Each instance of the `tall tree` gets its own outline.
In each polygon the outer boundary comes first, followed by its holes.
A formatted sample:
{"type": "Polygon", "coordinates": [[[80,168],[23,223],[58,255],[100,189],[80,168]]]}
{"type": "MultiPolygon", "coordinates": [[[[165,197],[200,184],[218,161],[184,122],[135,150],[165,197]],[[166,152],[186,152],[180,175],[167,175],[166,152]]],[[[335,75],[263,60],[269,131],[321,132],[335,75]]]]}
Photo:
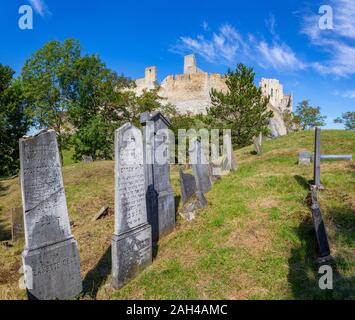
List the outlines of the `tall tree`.
{"type": "Polygon", "coordinates": [[[320,111],[320,107],[313,107],[309,105],[309,101],[308,100],[304,100],[299,103],[296,109],[295,113],[299,120],[300,125],[302,129],[303,130],[310,129],[316,127],[320,127],[325,125],[325,119],[327,118],[326,116],[322,116],[320,111]]]}
{"type": "Polygon", "coordinates": [[[343,113],[341,118],[339,117],[334,120],[335,123],[339,123],[344,124],[345,130],[355,130],[355,112],[345,112],[347,113],[343,113]]]}
{"type": "Polygon", "coordinates": [[[66,114],[70,105],[70,98],[73,94],[73,82],[75,78],[75,66],[80,56],[80,47],[77,41],[70,39],[62,43],[58,41],[51,41],[46,44],[29,58],[24,65],[21,76],[26,97],[31,103],[31,107],[29,111],[30,116],[34,119],[34,124],[39,128],[49,128],[54,129],[57,133],[61,158],[63,159],[62,152],[67,121],[66,114]]]}
{"type": "Polygon", "coordinates": [[[232,129],[232,138],[235,145],[242,147],[251,144],[253,137],[257,136],[260,132],[265,133],[268,131],[267,127],[268,121],[273,115],[272,111],[267,111],[268,98],[262,97],[261,89],[256,87],[254,83],[255,74],[252,68],[249,68],[242,64],[238,64],[235,72],[229,70],[226,76],[226,84],[228,88],[227,92],[220,91],[212,89],[210,94],[212,105],[207,111],[207,118],[210,125],[220,129],[223,128],[232,129]]]}
{"type": "Polygon", "coordinates": [[[18,141],[22,136],[26,134],[30,124],[29,118],[25,114],[26,101],[24,97],[21,83],[19,79],[12,79],[14,72],[11,68],[0,65],[0,176],[7,176],[15,174],[18,170],[19,166],[19,145],[18,141]]]}

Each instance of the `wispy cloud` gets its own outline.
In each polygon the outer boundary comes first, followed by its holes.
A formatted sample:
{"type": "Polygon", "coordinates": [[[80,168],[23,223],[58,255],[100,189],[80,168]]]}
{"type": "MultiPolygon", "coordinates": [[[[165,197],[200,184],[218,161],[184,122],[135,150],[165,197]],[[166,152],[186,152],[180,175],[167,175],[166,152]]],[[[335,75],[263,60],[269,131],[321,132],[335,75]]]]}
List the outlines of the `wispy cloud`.
{"type": "Polygon", "coordinates": [[[301,61],[293,50],[284,43],[280,41],[276,33],[275,28],[276,24],[275,17],[271,15],[269,21],[270,32],[273,34],[273,41],[269,43],[262,39],[257,39],[254,35],[250,34],[244,36],[239,32],[231,24],[225,24],[219,27],[218,31],[210,33],[206,32],[195,37],[180,37],[178,43],[173,47],[173,51],[183,54],[189,52],[193,52],[211,63],[222,64],[230,66],[240,62],[257,64],[264,68],[271,68],[282,71],[283,70],[292,71],[306,68],[306,64],[301,61]]]}
{"type": "Polygon", "coordinates": [[[355,0],[328,0],[333,10],[333,29],[323,30],[319,28],[319,21],[320,15],[312,14],[306,14],[303,18],[301,32],[308,36],[312,45],[317,47],[322,51],[328,55],[328,56],[325,60],[316,62],[311,64],[314,69],[323,74],[329,74],[334,75],[337,77],[346,77],[355,74],[355,0]]]}
{"type": "Polygon", "coordinates": [[[333,92],[334,95],[339,96],[345,98],[355,99],[355,90],[341,91],[336,90],[336,91],[333,92]]]}
{"type": "Polygon", "coordinates": [[[43,0],[28,0],[29,2],[37,13],[41,16],[43,17],[47,15],[50,15],[50,12],[46,4],[43,0]]]}

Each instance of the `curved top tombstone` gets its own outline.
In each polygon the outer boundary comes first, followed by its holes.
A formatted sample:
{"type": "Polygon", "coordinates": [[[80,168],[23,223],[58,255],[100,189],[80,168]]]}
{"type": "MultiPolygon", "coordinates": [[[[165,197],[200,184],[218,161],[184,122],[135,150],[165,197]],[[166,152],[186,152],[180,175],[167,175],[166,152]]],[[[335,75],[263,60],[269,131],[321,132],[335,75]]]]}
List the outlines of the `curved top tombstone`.
{"type": "Polygon", "coordinates": [[[121,234],[129,231],[134,228],[147,223],[145,176],[144,160],[143,153],[143,143],[141,131],[131,124],[127,123],[115,131],[115,234],[121,234]]]}

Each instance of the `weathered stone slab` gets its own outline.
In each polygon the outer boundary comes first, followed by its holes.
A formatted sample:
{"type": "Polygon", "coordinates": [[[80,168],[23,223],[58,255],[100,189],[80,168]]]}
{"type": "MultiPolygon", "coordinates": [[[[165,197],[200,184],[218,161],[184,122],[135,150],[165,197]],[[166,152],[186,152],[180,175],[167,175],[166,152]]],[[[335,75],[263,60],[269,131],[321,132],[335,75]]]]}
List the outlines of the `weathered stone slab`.
{"type": "Polygon", "coordinates": [[[191,197],[195,195],[197,189],[195,177],[191,174],[185,173],[183,172],[182,168],[179,169],[180,183],[180,187],[182,198],[183,204],[185,204],[191,197]]]}
{"type": "Polygon", "coordinates": [[[141,123],[144,127],[144,141],[146,165],[146,180],[147,200],[148,220],[152,228],[152,235],[153,243],[155,243],[163,236],[168,234],[174,230],[176,221],[175,202],[174,194],[170,182],[170,171],[169,156],[162,162],[161,155],[161,151],[164,147],[169,139],[167,135],[167,130],[171,125],[170,120],[162,115],[160,112],[156,112],[151,115],[148,112],[141,114],[141,123]]]}
{"type": "Polygon", "coordinates": [[[191,139],[189,148],[190,160],[192,163],[192,167],[194,175],[196,180],[197,190],[203,193],[207,192],[212,188],[211,171],[212,171],[209,163],[208,162],[207,157],[205,153],[202,149],[201,142],[197,139],[191,139]]]}
{"type": "Polygon", "coordinates": [[[152,251],[151,228],[147,219],[146,196],[145,170],[142,135],[141,131],[129,123],[116,130],[115,137],[115,229],[112,241],[112,283],[114,288],[120,288],[133,278],[137,273],[152,262],[152,251]]]}
{"type": "Polygon", "coordinates": [[[83,163],[88,164],[93,162],[93,158],[91,156],[83,155],[82,154],[82,159],[83,163]]]}
{"type": "Polygon", "coordinates": [[[263,137],[261,132],[257,137],[254,138],[254,144],[255,150],[258,155],[262,154],[262,143],[263,137]]]}
{"type": "Polygon", "coordinates": [[[307,151],[302,151],[300,152],[299,153],[299,159],[298,164],[301,165],[310,165],[311,161],[311,154],[307,151]]]}
{"type": "Polygon", "coordinates": [[[25,229],[25,240],[26,244],[23,256],[26,283],[29,294],[36,299],[60,299],[71,298],[79,294],[83,288],[80,276],[80,264],[77,245],[71,233],[63,182],[59,153],[56,137],[56,133],[52,130],[44,130],[33,136],[20,139],[21,182],[25,229]],[[69,259],[70,263],[66,263],[69,259]]]}
{"type": "Polygon", "coordinates": [[[12,227],[12,241],[15,242],[19,240],[24,239],[24,224],[23,211],[22,207],[20,208],[16,208],[12,209],[11,213],[12,227]]]}

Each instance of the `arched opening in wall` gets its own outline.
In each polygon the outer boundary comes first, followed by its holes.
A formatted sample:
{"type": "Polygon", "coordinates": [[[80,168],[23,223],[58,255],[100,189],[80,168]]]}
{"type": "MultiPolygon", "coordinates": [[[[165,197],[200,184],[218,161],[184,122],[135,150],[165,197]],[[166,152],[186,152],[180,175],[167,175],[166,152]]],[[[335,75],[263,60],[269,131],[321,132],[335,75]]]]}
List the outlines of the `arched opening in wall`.
{"type": "Polygon", "coordinates": [[[271,89],[271,97],[273,97],[274,93],[274,91],[272,87],[271,89]]]}

